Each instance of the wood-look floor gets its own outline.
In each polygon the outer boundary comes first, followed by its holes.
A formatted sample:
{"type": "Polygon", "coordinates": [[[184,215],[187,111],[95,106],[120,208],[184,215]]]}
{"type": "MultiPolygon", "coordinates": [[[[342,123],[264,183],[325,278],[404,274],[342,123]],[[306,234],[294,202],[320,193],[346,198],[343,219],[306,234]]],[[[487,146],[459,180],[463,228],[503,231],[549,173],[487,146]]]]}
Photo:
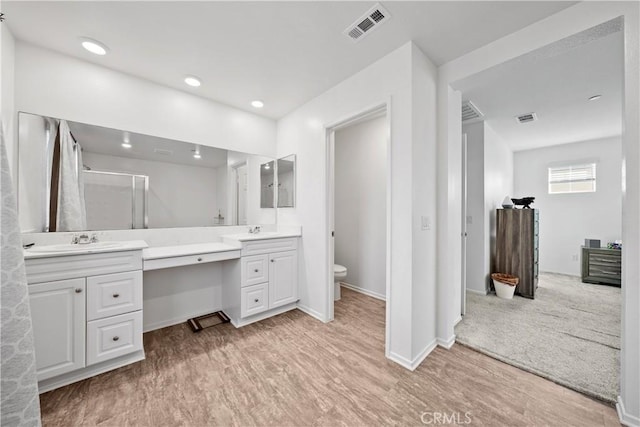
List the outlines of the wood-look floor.
{"type": "Polygon", "coordinates": [[[413,373],[384,358],[384,303],[343,288],[343,299],[335,305],[335,322],[324,324],[297,310],[239,329],[228,324],[207,329],[195,335],[185,324],[144,334],[147,360],[41,395],[43,426],[101,425],[108,426],[203,426],[216,425],[333,426],[424,425],[422,421],[434,423],[434,413],[446,414],[464,423],[466,412],[473,425],[619,426],[614,408],[551,382],[493,359],[457,344],[451,350],[437,349],[413,373]]]}

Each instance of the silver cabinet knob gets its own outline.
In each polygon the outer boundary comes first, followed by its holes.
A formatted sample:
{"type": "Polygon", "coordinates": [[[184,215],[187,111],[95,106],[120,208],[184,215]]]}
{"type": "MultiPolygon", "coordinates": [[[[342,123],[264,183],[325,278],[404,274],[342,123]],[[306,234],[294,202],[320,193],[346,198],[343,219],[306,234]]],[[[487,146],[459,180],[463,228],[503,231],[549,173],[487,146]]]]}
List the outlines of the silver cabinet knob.
{"type": "Polygon", "coordinates": [[[117,336],[115,336],[111,339],[114,341],[118,341],[119,339],[119,337],[117,336]]]}
{"type": "Polygon", "coordinates": [[[254,272],[257,273],[260,271],[257,269],[255,269],[254,272]]]}
{"type": "Polygon", "coordinates": [[[254,299],[254,302],[257,303],[259,302],[259,299],[254,299]]]}
{"type": "Polygon", "coordinates": [[[76,288],[75,291],[75,293],[81,293],[82,291],[82,289],[80,288],[76,288]]]}
{"type": "Polygon", "coordinates": [[[118,298],[120,295],[118,293],[114,293],[116,294],[113,294],[113,298],[118,298]]]}
{"type": "Polygon", "coordinates": [[[200,256],[198,259],[197,257],[197,261],[200,262],[203,260],[200,256]]]}
{"type": "Polygon", "coordinates": [[[275,259],[271,259],[271,262],[274,263],[275,261],[275,259]]]}

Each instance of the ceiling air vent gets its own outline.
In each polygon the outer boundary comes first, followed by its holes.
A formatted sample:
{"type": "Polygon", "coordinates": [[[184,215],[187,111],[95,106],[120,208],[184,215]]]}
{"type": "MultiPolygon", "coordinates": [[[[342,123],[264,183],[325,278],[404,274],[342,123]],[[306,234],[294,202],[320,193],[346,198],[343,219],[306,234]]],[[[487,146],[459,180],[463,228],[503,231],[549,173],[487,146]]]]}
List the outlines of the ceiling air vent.
{"type": "Polygon", "coordinates": [[[342,33],[346,34],[352,41],[356,42],[362,39],[390,18],[389,13],[379,4],[374,5],[368,12],[358,19],[342,33]]]}
{"type": "Polygon", "coordinates": [[[483,113],[470,101],[463,101],[462,106],[462,122],[468,122],[474,120],[479,121],[484,117],[483,113]]]}
{"type": "Polygon", "coordinates": [[[173,151],[165,149],[157,148],[155,148],[154,151],[156,154],[169,156],[173,155],[173,151]]]}
{"type": "Polygon", "coordinates": [[[525,114],[517,116],[516,115],[516,120],[520,123],[525,123],[532,122],[537,120],[537,116],[536,113],[530,113],[525,114]]]}

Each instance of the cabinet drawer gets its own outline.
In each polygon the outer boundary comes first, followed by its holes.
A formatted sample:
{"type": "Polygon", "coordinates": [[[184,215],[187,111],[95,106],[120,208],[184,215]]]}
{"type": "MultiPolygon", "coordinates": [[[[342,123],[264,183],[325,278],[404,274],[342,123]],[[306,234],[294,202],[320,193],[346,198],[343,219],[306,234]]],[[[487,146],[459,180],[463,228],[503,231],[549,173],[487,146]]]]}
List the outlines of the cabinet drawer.
{"type": "Polygon", "coordinates": [[[261,284],[245,287],[241,289],[241,317],[246,317],[265,311],[269,308],[268,287],[268,283],[261,284]]]}
{"type": "Polygon", "coordinates": [[[142,271],[127,272],[100,276],[96,276],[87,278],[87,320],[94,320],[135,311],[142,309],[142,279],[143,281],[142,271]]]}
{"type": "Polygon", "coordinates": [[[98,363],[143,349],[142,340],[142,311],[135,312],[93,321],[87,322],[87,365],[98,363]]]}
{"type": "Polygon", "coordinates": [[[268,262],[269,258],[268,255],[255,255],[257,256],[242,257],[242,270],[241,287],[254,285],[269,281],[269,267],[268,262]]]}
{"type": "Polygon", "coordinates": [[[144,261],[144,266],[143,270],[146,271],[183,266],[201,264],[240,258],[240,250],[228,250],[230,251],[215,252],[192,255],[178,256],[164,258],[146,259],[144,261]]]}
{"type": "Polygon", "coordinates": [[[256,255],[297,249],[298,238],[294,237],[295,238],[287,238],[271,239],[243,242],[242,246],[241,255],[244,256],[256,255]]]}

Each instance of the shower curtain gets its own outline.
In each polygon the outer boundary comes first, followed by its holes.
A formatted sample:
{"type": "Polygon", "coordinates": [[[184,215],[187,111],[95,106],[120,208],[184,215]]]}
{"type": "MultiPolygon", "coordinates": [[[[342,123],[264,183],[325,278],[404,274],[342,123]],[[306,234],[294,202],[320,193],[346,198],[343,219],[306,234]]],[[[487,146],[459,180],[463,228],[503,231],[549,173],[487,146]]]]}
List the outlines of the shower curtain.
{"type": "Polygon", "coordinates": [[[79,231],[86,230],[87,226],[86,219],[86,209],[84,197],[84,186],[82,168],[82,152],[80,144],[74,140],[66,121],[61,120],[59,126],[60,156],[60,175],[57,214],[57,231],[79,231]]]}
{"type": "Polygon", "coordinates": [[[16,197],[11,184],[11,179],[2,128],[0,127],[0,263],[1,276],[0,287],[1,334],[0,387],[0,425],[41,426],[40,409],[36,375],[35,352],[29,301],[20,230],[18,219],[16,197]]]}

